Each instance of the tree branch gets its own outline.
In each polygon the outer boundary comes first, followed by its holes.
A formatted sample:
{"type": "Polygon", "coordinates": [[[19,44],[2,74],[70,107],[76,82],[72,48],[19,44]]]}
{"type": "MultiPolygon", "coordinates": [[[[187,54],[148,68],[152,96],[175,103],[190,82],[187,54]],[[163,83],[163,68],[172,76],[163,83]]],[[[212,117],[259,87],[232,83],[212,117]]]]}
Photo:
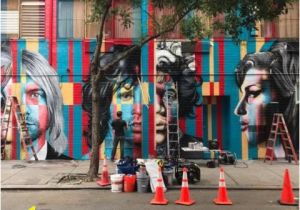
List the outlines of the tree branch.
{"type": "Polygon", "coordinates": [[[101,20],[99,26],[100,26],[99,29],[97,37],[97,43],[96,48],[94,52],[93,59],[91,63],[91,71],[90,71],[92,75],[94,75],[96,74],[96,70],[98,65],[99,59],[100,50],[102,46],[103,34],[104,27],[107,16],[112,5],[112,0],[108,0],[106,6],[105,10],[104,11],[102,17],[101,15],[101,20]]]}
{"type": "Polygon", "coordinates": [[[126,58],[127,55],[133,52],[137,49],[141,47],[148,42],[164,34],[173,30],[176,26],[192,9],[191,7],[190,9],[188,9],[184,12],[182,14],[171,26],[160,32],[154,35],[150,36],[149,36],[143,40],[141,42],[139,45],[134,45],[128,48],[129,49],[119,54],[113,61],[102,68],[100,67],[98,70],[95,80],[96,85],[100,80],[101,78],[101,73],[105,73],[107,72],[122,59],[126,58]]]}

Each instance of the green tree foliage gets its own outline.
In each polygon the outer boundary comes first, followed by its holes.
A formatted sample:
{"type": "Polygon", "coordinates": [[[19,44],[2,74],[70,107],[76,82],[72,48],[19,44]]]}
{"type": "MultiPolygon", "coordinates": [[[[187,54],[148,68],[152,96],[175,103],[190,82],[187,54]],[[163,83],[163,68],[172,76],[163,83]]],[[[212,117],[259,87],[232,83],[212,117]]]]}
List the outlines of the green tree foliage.
{"type": "Polygon", "coordinates": [[[97,46],[90,67],[92,91],[92,105],[93,109],[92,120],[92,154],[88,176],[92,179],[97,177],[99,166],[99,147],[103,140],[100,137],[98,126],[100,123],[99,108],[100,102],[98,99],[98,85],[101,80],[103,74],[108,73],[113,66],[137,48],[154,39],[159,37],[164,38],[168,33],[173,31],[177,25],[180,25],[180,30],[185,37],[192,40],[199,39],[210,36],[214,30],[219,30],[225,34],[231,36],[234,40],[238,41],[243,27],[251,30],[255,29],[256,22],[262,20],[271,20],[277,17],[281,14],[287,13],[287,7],[296,0],[152,0],[148,0],[148,3],[152,3],[155,10],[172,11],[159,17],[144,10],[142,6],[145,1],[141,0],[123,0],[122,3],[126,3],[132,8],[140,8],[142,12],[146,13],[153,23],[153,34],[142,34],[137,45],[127,48],[129,49],[118,56],[110,63],[104,66],[99,66],[100,51],[105,31],[103,26],[111,17],[115,17],[120,20],[124,28],[130,28],[134,23],[131,15],[132,10],[116,5],[113,6],[113,0],[88,0],[92,6],[92,14],[88,20],[99,24],[99,29],[97,37],[97,46]],[[212,20],[220,14],[224,14],[224,21],[215,20],[210,25],[206,24],[208,19],[212,20]]]}

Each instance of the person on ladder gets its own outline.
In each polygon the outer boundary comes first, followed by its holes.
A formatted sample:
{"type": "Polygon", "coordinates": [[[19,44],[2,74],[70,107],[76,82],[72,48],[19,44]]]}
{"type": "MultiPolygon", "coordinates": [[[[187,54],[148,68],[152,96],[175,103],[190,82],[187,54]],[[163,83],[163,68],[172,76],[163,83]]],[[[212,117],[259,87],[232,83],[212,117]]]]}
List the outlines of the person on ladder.
{"type": "MultiPolygon", "coordinates": [[[[53,159],[71,159],[71,158],[63,154],[67,145],[67,140],[64,131],[64,123],[62,111],[62,96],[56,71],[52,68],[44,57],[37,53],[31,52],[27,50],[23,50],[21,55],[22,73],[26,76],[22,76],[21,83],[19,103],[24,110],[25,123],[37,154],[38,160],[53,159]]],[[[3,88],[5,96],[6,99],[12,91],[12,84],[3,88]]],[[[28,151],[30,156],[30,151],[28,151]]]]}

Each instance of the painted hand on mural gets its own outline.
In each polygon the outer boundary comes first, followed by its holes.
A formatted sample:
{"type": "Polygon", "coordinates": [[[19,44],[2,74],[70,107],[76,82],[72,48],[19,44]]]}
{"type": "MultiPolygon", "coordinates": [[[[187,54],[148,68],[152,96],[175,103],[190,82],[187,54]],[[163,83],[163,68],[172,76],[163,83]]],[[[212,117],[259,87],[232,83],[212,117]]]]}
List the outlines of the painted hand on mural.
{"type": "MultiPolygon", "coordinates": [[[[299,142],[298,138],[299,134],[298,124],[299,122],[299,104],[296,103],[296,90],[299,76],[298,55],[299,51],[298,46],[298,42],[275,42],[268,52],[261,52],[246,55],[237,67],[235,74],[237,84],[242,94],[239,102],[235,110],[235,114],[240,117],[241,130],[246,133],[249,143],[255,145],[267,140],[271,127],[273,113],[276,108],[279,112],[283,113],[295,147],[298,152],[299,142]]],[[[278,151],[278,155],[283,152],[278,151]]]]}
{"type": "Polygon", "coordinates": [[[21,69],[22,75],[19,83],[12,81],[7,83],[3,90],[4,96],[17,96],[22,110],[25,115],[25,122],[34,145],[39,160],[48,159],[71,159],[62,154],[66,148],[67,142],[64,132],[63,133],[64,123],[62,113],[62,106],[63,102],[58,79],[57,74],[44,57],[38,53],[31,52],[27,50],[22,50],[21,59],[21,69]]]}

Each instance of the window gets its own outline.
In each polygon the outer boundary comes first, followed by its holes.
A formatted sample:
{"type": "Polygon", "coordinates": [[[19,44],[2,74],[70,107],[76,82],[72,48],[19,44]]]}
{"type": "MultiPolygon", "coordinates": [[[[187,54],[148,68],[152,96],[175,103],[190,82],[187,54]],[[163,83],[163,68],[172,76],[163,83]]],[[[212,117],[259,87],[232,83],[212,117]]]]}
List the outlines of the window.
{"type": "Polygon", "coordinates": [[[57,17],[58,25],[58,38],[83,38],[84,36],[84,19],[85,15],[84,8],[85,2],[82,0],[59,0],[58,3],[58,13],[57,17]]]}
{"type": "Polygon", "coordinates": [[[45,2],[43,1],[29,0],[23,0],[21,3],[21,37],[24,38],[44,38],[45,36],[45,2]]]}
{"type": "Polygon", "coordinates": [[[262,21],[260,25],[260,32],[258,35],[262,37],[284,38],[298,38],[299,36],[299,3],[297,2],[288,8],[288,13],[286,14],[280,15],[276,20],[272,21],[262,21]]]}
{"type": "Polygon", "coordinates": [[[1,22],[1,33],[3,39],[3,37],[14,38],[18,38],[19,34],[19,17],[18,0],[10,0],[8,1],[1,1],[1,16],[0,14],[1,22]]]}

